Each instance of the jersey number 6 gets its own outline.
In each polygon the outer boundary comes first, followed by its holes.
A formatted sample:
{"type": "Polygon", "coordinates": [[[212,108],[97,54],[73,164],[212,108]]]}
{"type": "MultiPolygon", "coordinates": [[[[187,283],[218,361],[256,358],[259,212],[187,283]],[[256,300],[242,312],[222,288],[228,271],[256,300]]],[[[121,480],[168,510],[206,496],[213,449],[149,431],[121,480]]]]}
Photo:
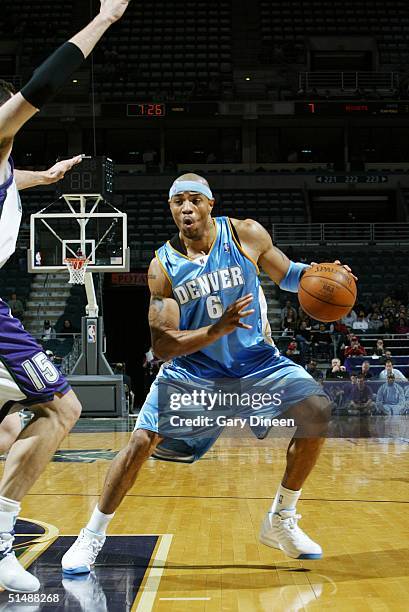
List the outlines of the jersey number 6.
{"type": "Polygon", "coordinates": [[[223,312],[223,306],[218,296],[209,296],[206,301],[206,305],[209,317],[212,319],[218,319],[222,316],[223,312]]]}

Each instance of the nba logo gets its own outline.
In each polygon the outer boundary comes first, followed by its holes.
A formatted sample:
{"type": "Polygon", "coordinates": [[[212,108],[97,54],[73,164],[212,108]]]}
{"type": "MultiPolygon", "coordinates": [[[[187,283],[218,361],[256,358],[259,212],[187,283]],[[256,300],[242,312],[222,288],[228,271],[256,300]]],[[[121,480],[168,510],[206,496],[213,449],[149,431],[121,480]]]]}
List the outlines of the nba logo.
{"type": "Polygon", "coordinates": [[[228,253],[230,252],[230,248],[229,243],[225,242],[227,243],[224,243],[224,252],[228,253]]]}
{"type": "Polygon", "coordinates": [[[96,325],[94,324],[89,324],[87,329],[88,343],[96,343],[96,325]]]}

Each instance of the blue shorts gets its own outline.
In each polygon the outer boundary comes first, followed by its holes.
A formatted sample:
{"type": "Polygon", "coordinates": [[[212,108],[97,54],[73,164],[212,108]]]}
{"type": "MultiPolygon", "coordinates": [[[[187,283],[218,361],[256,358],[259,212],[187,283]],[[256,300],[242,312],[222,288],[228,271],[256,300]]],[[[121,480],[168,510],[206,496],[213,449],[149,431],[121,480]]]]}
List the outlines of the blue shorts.
{"type": "Polygon", "coordinates": [[[71,388],[65,378],[48,358],[43,349],[25,329],[19,320],[11,315],[10,310],[6,303],[0,299],[0,422],[4,419],[13,404],[33,405],[52,401],[55,395],[65,395],[71,388]]]}
{"type": "MultiPolygon", "coordinates": [[[[300,366],[283,356],[279,355],[268,360],[264,367],[242,377],[226,379],[205,379],[189,373],[171,363],[164,365],[152,385],[149,393],[136,421],[135,429],[142,429],[152,431],[167,439],[181,440],[192,449],[195,460],[203,455],[212,445],[223,430],[226,418],[244,419],[251,425],[251,421],[274,419],[287,412],[290,407],[312,396],[320,396],[327,397],[322,387],[300,366]],[[180,411],[180,404],[173,405],[174,397],[181,397],[185,394],[192,399],[194,390],[198,392],[202,390],[215,396],[221,390],[230,397],[235,392],[247,402],[229,406],[228,414],[218,406],[209,411],[209,406],[196,404],[194,409],[186,403],[180,411]],[[267,397],[267,401],[255,408],[251,400],[255,397],[267,397]],[[185,416],[189,414],[195,420],[193,425],[185,416]]],[[[263,425],[259,428],[255,425],[252,429],[257,437],[262,437],[263,425]]]]}

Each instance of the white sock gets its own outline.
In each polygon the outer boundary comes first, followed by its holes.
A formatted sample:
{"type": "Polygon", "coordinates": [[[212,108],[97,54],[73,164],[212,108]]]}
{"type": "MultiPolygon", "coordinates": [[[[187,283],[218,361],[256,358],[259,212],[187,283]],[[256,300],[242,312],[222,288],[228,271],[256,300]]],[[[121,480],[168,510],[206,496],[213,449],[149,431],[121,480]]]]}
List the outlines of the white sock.
{"type": "Polygon", "coordinates": [[[96,534],[101,535],[105,535],[107,528],[115,513],[109,514],[109,515],[102,513],[99,509],[97,504],[94,510],[88,523],[86,529],[96,534]]]}
{"type": "Polygon", "coordinates": [[[16,520],[21,508],[20,503],[14,500],[4,497],[0,496],[0,533],[5,533],[13,531],[16,520]]]}
{"type": "Polygon", "coordinates": [[[297,490],[297,491],[288,489],[280,485],[278,489],[272,505],[270,511],[272,513],[278,513],[282,510],[295,510],[297,502],[301,494],[302,490],[297,490]]]}

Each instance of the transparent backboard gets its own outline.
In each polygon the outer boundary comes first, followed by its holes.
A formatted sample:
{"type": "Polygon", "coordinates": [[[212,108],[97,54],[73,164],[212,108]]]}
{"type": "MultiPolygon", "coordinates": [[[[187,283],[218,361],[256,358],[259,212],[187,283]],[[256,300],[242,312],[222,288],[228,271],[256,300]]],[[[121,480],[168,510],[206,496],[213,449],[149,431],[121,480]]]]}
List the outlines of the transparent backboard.
{"type": "Polygon", "coordinates": [[[127,244],[127,215],[101,200],[95,205],[96,200],[89,196],[73,196],[65,208],[66,200],[70,196],[64,196],[65,200],[61,201],[55,206],[50,206],[38,213],[31,215],[30,242],[30,247],[28,255],[29,271],[33,273],[46,272],[53,272],[67,269],[64,262],[68,258],[86,258],[88,262],[88,272],[116,272],[129,270],[129,250],[127,244]]]}

